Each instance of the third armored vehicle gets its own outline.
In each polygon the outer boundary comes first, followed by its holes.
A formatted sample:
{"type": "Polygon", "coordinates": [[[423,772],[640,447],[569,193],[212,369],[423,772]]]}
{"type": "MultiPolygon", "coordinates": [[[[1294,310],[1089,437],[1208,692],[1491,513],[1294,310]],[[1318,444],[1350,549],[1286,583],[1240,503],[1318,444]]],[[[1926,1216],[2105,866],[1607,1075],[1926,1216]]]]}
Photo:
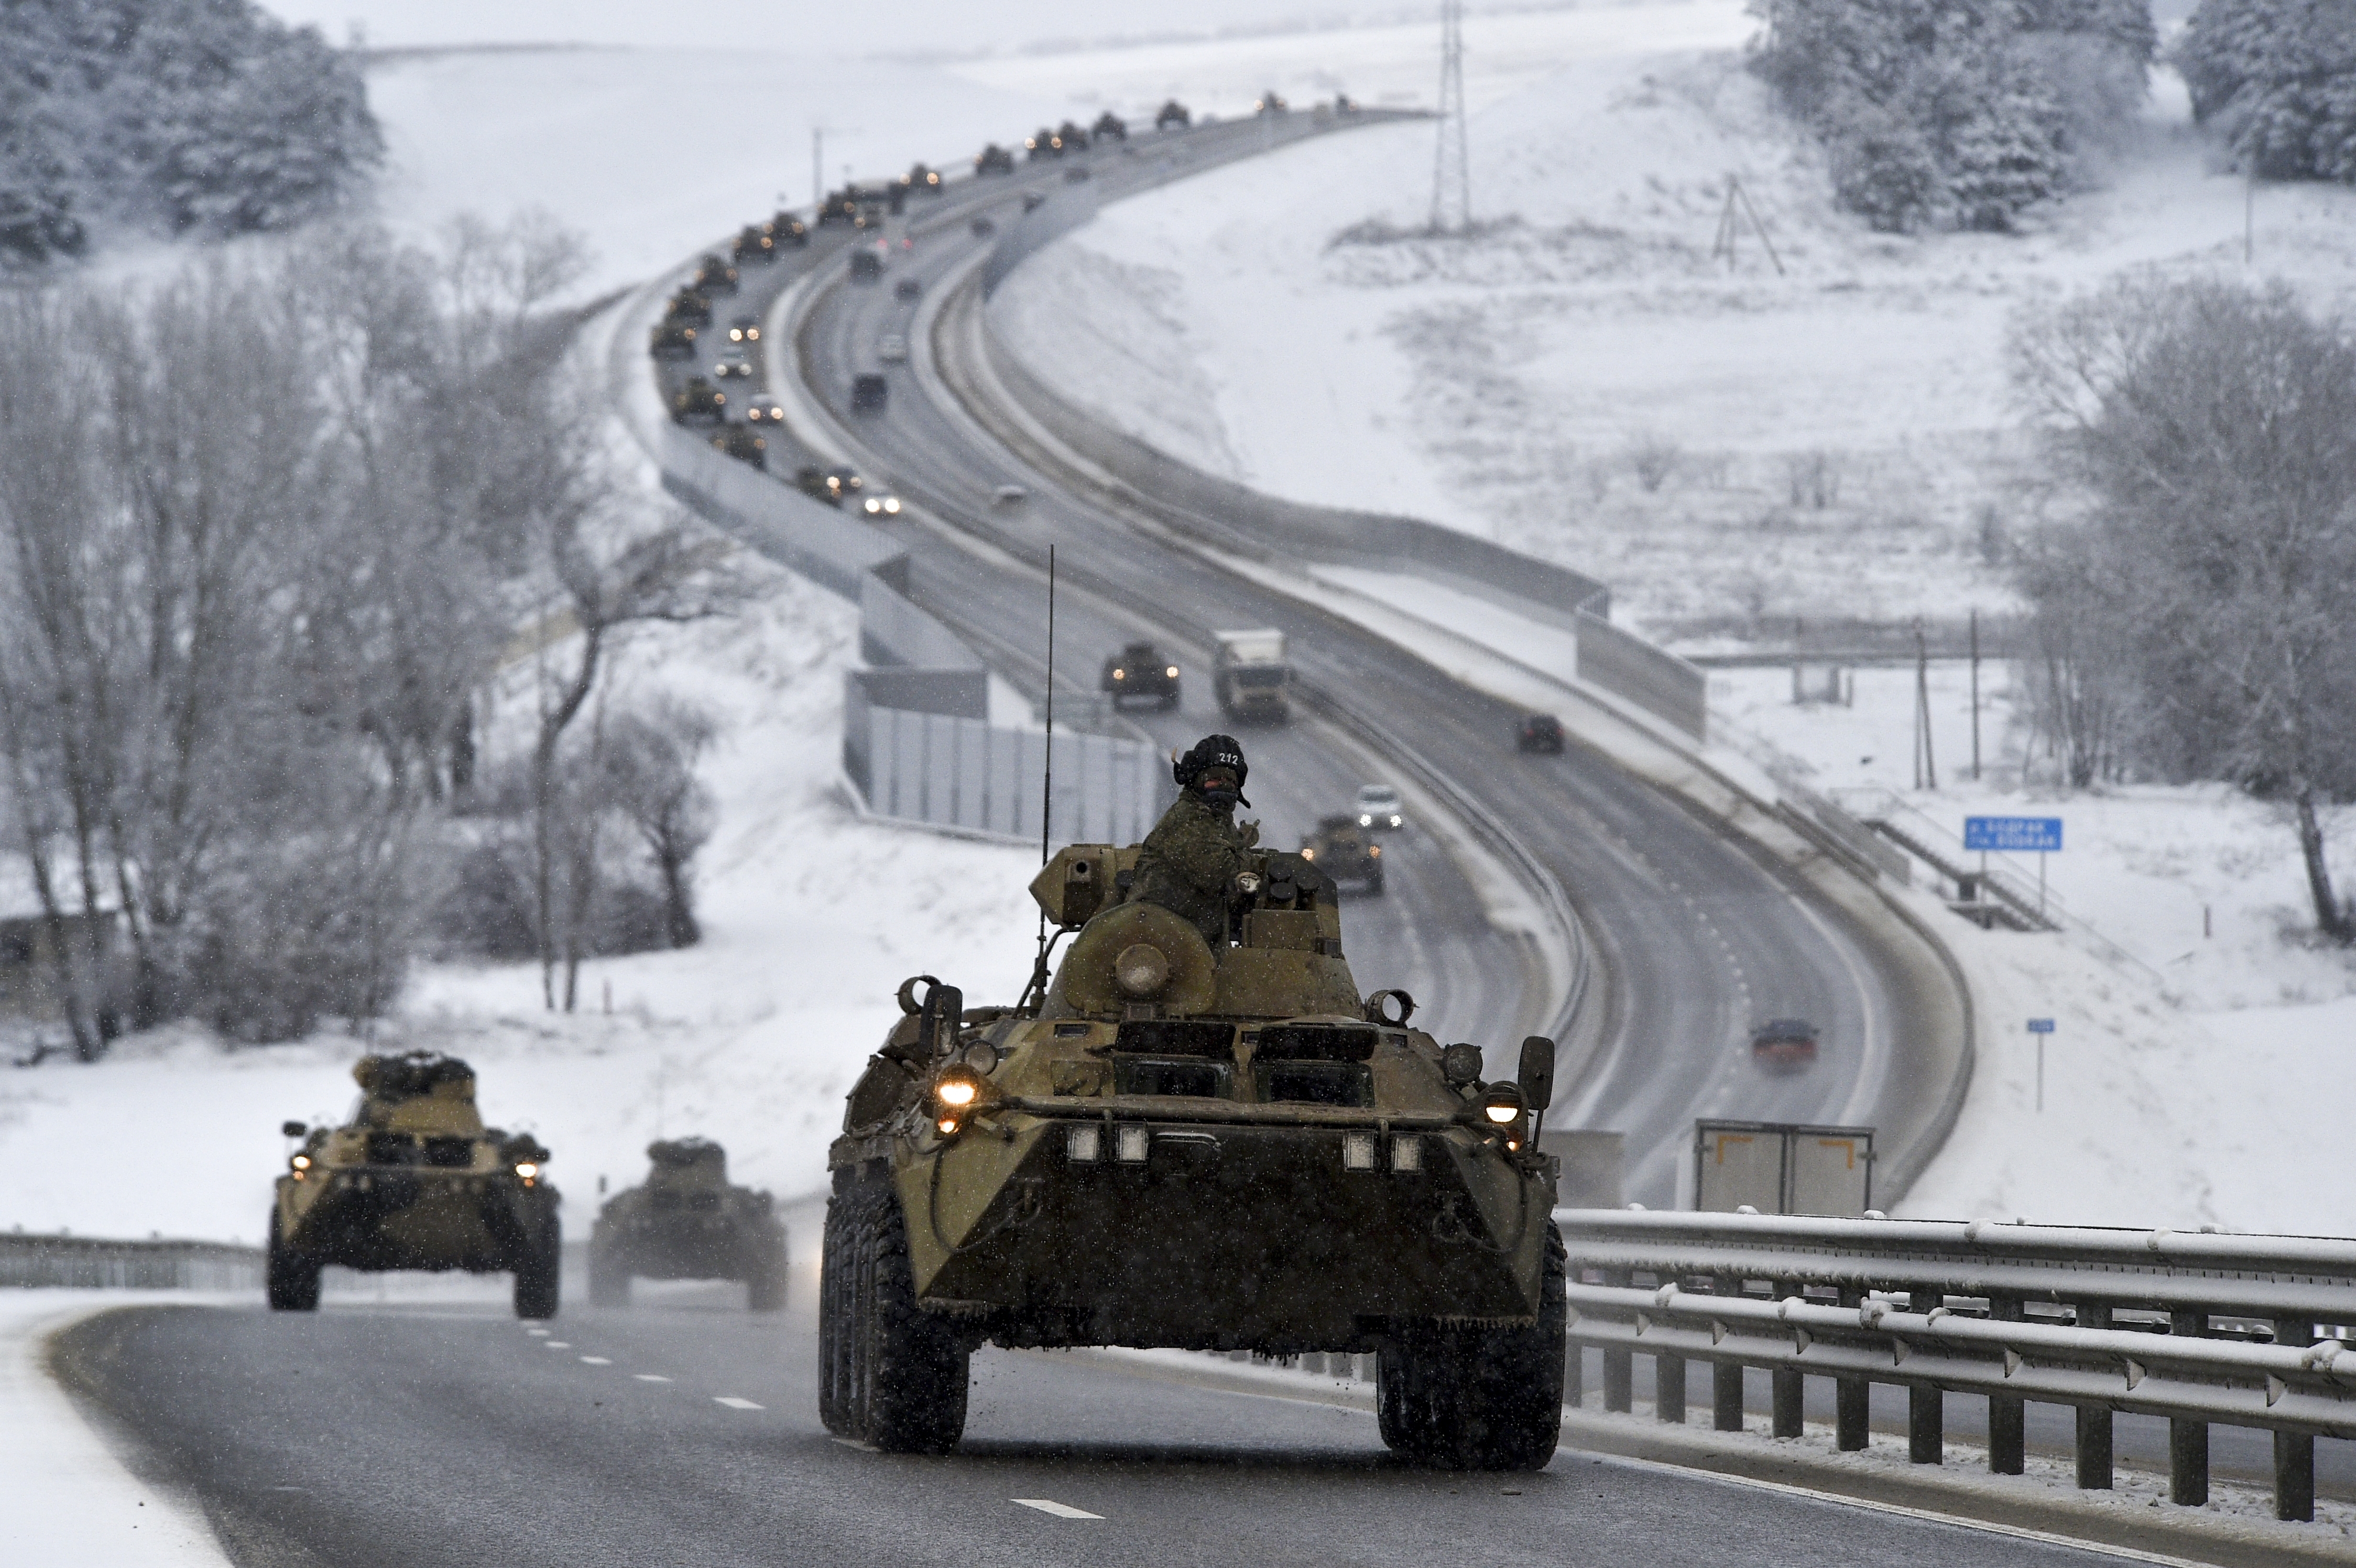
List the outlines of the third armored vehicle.
{"type": "Polygon", "coordinates": [[[557,1192],[544,1179],[549,1152],[530,1136],[485,1127],[475,1103],[476,1075],[464,1061],[419,1051],[400,1056],[364,1056],[352,1070],[362,1097],[349,1123],[336,1129],[285,1123],[285,1135],[304,1140],[277,1182],[268,1226],[267,1297],[273,1310],[316,1310],[324,1266],[333,1264],[357,1270],[513,1271],[515,1313],[528,1318],[552,1318],[557,1312],[561,1248],[557,1192]]]}
{"type": "Polygon", "coordinates": [[[729,1185],[723,1147],[703,1137],[653,1142],[647,1150],[651,1165],[647,1181],[607,1200],[594,1223],[589,1254],[591,1300],[601,1307],[627,1305],[631,1279],[726,1278],[746,1282],[751,1311],[776,1312],[785,1305],[788,1239],[768,1192],[729,1185]]]}
{"type": "Polygon", "coordinates": [[[1174,128],[1184,129],[1191,125],[1191,112],[1175,99],[1166,101],[1157,113],[1154,123],[1157,131],[1164,131],[1174,128]]]}
{"type": "Polygon", "coordinates": [[[1152,699],[1162,710],[1178,707],[1181,694],[1180,669],[1175,663],[1165,659],[1151,642],[1139,642],[1125,645],[1120,652],[1105,662],[1100,678],[1100,689],[1108,695],[1117,709],[1128,699],[1152,699]]]}
{"type": "Polygon", "coordinates": [[[1352,814],[1322,816],[1316,832],[1306,838],[1300,854],[1333,882],[1356,882],[1366,893],[1380,894],[1384,888],[1383,848],[1352,814]]]}
{"type": "Polygon", "coordinates": [[[1127,899],[1140,849],[1099,844],[1065,848],[1031,885],[1046,919],[1074,939],[1049,979],[1049,944],[1017,1005],[968,1009],[958,988],[921,976],[901,987],[902,1017],[848,1096],[843,1135],[834,1142],[820,1287],[820,1417],[833,1434],[890,1451],[945,1452],[960,1441],[973,1348],[1104,1345],[1375,1355],[1380,1435],[1402,1455],[1441,1467],[1542,1467],[1558,1442],[1566,1360],[1567,1255],[1552,1221],[1559,1164],[1539,1151],[1537,1125],[1553,1095],[1554,1044],[1526,1040],[1517,1078],[1483,1082],[1482,1051],[1408,1027],[1414,1003],[1399,991],[1358,993],[1330,882],[1299,856],[1258,851],[1228,887],[1226,938],[1215,944],[1173,911],[1127,899]]]}

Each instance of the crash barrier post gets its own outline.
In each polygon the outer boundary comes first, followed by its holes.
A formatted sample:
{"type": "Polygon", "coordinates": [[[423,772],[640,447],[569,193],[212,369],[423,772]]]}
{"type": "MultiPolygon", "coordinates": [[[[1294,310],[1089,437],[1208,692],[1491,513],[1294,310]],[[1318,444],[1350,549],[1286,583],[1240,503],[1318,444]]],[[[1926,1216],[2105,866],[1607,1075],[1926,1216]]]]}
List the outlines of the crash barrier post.
{"type": "MultiPolygon", "coordinates": [[[[2311,1520],[2315,1438],[2356,1439],[2356,1356],[2345,1339],[2356,1317],[2356,1240],[1962,1222],[1566,1209],[1556,1213],[1569,1253],[1569,1342],[1604,1353],[1607,1381],[1633,1356],[1767,1371],[1775,1380],[1773,1435],[1798,1436],[1802,1380],[1817,1375],[1836,1380],[1838,1446],[1865,1447],[1865,1387],[1876,1381],[1909,1389],[1908,1454],[1916,1464],[1943,1461],[1944,1397],[1962,1393],[1989,1399],[1989,1467],[1997,1474],[2021,1474],[2025,1403],[2065,1404],[2076,1411],[2074,1455],[2080,1488],[2109,1488],[2115,1470],[2114,1413],[2126,1411],[2169,1420],[2170,1500],[2190,1507],[2207,1500],[2211,1424],[2264,1429],[2274,1434],[2276,1516],[2311,1520]]],[[[1740,1429],[1740,1396],[1730,1381],[1714,1381],[1714,1425],[1740,1429]]]]}
{"type": "Polygon", "coordinates": [[[0,1234],[0,1288],[176,1288],[220,1291],[259,1289],[262,1282],[265,1254],[258,1248],[217,1243],[160,1240],[135,1241],[16,1232],[0,1234]]]}
{"type": "MultiPolygon", "coordinates": [[[[884,819],[959,832],[1035,841],[1040,832],[1041,783],[1049,743],[1041,732],[989,724],[989,669],[980,656],[910,596],[915,562],[892,537],[676,430],[669,430],[662,452],[666,490],[755,550],[860,605],[862,657],[872,667],[846,674],[843,770],[870,814],[884,819]]],[[[1066,731],[1054,738],[1054,827],[1057,842],[1133,842],[1144,836],[1175,793],[1167,761],[1155,747],[1118,737],[1066,731]]]]}

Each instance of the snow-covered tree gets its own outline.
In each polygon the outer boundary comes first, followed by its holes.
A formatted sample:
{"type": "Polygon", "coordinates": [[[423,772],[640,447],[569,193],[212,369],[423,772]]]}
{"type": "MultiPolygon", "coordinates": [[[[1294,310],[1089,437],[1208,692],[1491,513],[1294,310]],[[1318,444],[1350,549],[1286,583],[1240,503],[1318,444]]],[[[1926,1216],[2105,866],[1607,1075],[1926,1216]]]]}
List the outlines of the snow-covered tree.
{"type": "Polygon", "coordinates": [[[2174,49],[2174,59],[2189,85],[2197,118],[2217,128],[2254,172],[2268,178],[2324,178],[2356,184],[2356,6],[2346,0],[2202,0],[2174,49]]]}

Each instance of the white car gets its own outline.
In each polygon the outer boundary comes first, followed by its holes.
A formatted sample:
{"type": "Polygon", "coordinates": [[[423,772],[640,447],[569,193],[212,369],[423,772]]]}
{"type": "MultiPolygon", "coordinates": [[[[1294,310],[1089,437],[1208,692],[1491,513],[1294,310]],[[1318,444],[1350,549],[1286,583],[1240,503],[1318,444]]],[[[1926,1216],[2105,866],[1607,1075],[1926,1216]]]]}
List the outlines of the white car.
{"type": "Polygon", "coordinates": [[[730,350],[719,356],[712,368],[713,379],[727,379],[731,378],[750,379],[754,374],[754,365],[743,350],[730,350]]]}
{"type": "Polygon", "coordinates": [[[1353,808],[1359,827],[1377,830],[1395,830],[1404,827],[1403,809],[1398,793],[1391,785],[1369,784],[1358,790],[1353,808]]]}
{"type": "Polygon", "coordinates": [[[905,363],[908,357],[908,346],[905,336],[895,334],[883,336],[878,344],[878,357],[881,361],[890,364],[905,363]]]}

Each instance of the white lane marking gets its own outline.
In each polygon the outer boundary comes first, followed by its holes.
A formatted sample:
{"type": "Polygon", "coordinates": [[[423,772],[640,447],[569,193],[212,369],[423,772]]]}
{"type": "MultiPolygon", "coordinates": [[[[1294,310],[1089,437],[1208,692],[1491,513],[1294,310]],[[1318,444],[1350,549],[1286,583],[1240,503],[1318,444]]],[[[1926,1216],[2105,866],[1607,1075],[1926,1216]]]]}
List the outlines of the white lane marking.
{"type": "Polygon", "coordinates": [[[743,1410],[761,1410],[765,1407],[752,1401],[736,1396],[714,1396],[714,1402],[733,1409],[743,1410]]]}
{"type": "Polygon", "coordinates": [[[550,1340],[545,1342],[544,1347],[553,1350],[568,1349],[573,1348],[569,1342],[550,1340]]]}
{"type": "Polygon", "coordinates": [[[652,1382],[669,1382],[672,1381],[667,1376],[657,1374],[632,1374],[636,1380],[652,1382]]]}
{"type": "Polygon", "coordinates": [[[530,1328],[525,1330],[529,1336],[546,1338],[552,1331],[542,1328],[530,1328]]]}
{"type": "Polygon", "coordinates": [[[604,1366],[612,1364],[610,1359],[600,1357],[584,1355],[578,1359],[585,1364],[604,1366]]]}
{"type": "Polygon", "coordinates": [[[874,1453],[879,1451],[870,1445],[860,1441],[834,1435],[830,1441],[863,1453],[874,1453]]]}
{"type": "Polygon", "coordinates": [[[1049,1499],[1012,1499],[1012,1502],[1063,1519],[1084,1520],[1100,1520],[1105,1517],[1049,1499]]]}

